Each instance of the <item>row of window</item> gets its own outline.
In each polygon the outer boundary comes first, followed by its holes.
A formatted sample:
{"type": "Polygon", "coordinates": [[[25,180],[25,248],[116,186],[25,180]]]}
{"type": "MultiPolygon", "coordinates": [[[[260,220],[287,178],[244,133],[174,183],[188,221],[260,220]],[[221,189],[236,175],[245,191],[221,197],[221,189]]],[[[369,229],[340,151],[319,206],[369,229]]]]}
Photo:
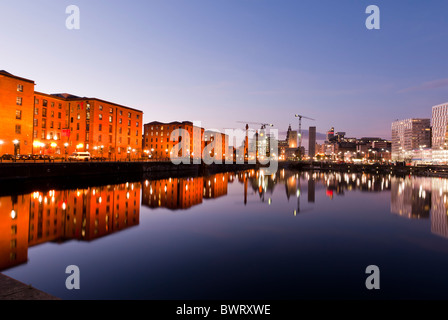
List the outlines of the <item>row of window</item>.
{"type": "MultiPolygon", "coordinates": [[[[47,108],[42,108],[42,117],[47,117],[47,108]]],[[[39,115],[39,108],[35,108],[34,110],[34,114],[37,115],[39,115]]],[[[54,111],[50,111],[50,117],[53,118],[55,117],[55,113],[54,111]]],[[[59,112],[57,114],[58,119],[60,119],[62,118],[62,114],[63,113],[59,112]]]]}
{"type": "MultiPolygon", "coordinates": [[[[47,126],[47,124],[46,119],[42,119],[42,126],[41,126],[44,130],[47,126]]],[[[34,119],[34,127],[38,127],[38,119],[34,119]]],[[[50,121],[50,125],[49,128],[52,129],[54,128],[54,121],[50,121]]],[[[62,127],[62,123],[60,122],[58,122],[57,129],[61,129],[62,127]]]]}
{"type": "MultiPolygon", "coordinates": [[[[42,105],[44,107],[48,107],[48,101],[44,99],[43,98],[42,105]]],[[[39,99],[35,98],[35,105],[38,105],[39,103],[39,99]]],[[[55,107],[55,103],[53,102],[51,102],[50,105],[53,109],[55,107]]],[[[58,105],[58,109],[62,109],[62,105],[60,102],[58,105]]]]}

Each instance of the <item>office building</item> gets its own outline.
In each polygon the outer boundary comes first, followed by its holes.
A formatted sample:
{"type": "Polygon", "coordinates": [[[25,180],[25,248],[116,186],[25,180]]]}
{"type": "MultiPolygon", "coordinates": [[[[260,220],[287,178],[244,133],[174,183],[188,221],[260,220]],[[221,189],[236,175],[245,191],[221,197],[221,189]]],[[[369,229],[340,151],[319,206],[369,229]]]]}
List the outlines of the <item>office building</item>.
{"type": "Polygon", "coordinates": [[[315,157],[316,153],[316,127],[309,127],[309,145],[308,154],[311,160],[315,157]]]}
{"type": "Polygon", "coordinates": [[[415,157],[419,150],[426,149],[431,147],[431,132],[430,119],[424,119],[410,118],[412,119],[398,120],[392,123],[392,161],[410,161],[415,157]]]}
{"type": "Polygon", "coordinates": [[[444,103],[433,107],[432,110],[432,157],[434,163],[444,164],[448,164],[448,103],[444,103]]]}

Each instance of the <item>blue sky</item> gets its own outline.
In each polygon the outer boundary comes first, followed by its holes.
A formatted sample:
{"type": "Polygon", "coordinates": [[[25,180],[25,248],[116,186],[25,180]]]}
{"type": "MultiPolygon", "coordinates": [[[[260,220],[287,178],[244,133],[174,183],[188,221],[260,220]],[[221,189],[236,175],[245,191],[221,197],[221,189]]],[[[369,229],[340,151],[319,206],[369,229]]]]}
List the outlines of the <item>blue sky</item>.
{"type": "Polygon", "coordinates": [[[269,122],[284,132],[291,123],[296,130],[299,122],[293,116],[299,113],[317,120],[303,122],[303,128],[314,124],[319,132],[325,132],[332,126],[352,137],[375,136],[390,138],[390,125],[393,120],[412,117],[431,117],[431,106],[448,101],[448,20],[446,16],[448,5],[447,1],[313,0],[151,0],[147,1],[97,0],[22,0],[8,1],[0,1],[0,23],[0,68],[17,75],[35,80],[37,91],[49,93],[68,92],[77,95],[100,98],[144,110],[144,122],[182,120],[201,121],[204,127],[220,129],[242,127],[237,121],[269,122]],[[66,6],[76,4],[81,10],[81,30],[68,30],[65,26],[66,6]],[[381,9],[381,30],[366,30],[366,7],[373,4],[381,9]]]}

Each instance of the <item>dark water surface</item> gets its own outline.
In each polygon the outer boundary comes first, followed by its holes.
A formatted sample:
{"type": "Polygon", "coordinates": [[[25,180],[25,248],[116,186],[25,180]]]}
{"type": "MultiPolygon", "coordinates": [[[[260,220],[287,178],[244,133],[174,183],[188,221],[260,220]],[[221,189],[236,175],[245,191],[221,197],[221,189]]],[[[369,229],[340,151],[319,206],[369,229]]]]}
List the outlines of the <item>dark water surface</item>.
{"type": "Polygon", "coordinates": [[[256,170],[239,173],[222,173],[207,177],[179,178],[125,183],[106,186],[93,186],[86,189],[39,191],[29,194],[0,197],[0,270],[5,274],[63,299],[154,299],[158,300],[223,299],[347,299],[351,298],[418,299],[448,299],[448,224],[447,207],[448,181],[440,178],[397,177],[348,174],[329,174],[282,171],[273,176],[266,176],[256,170]],[[380,290],[366,290],[366,267],[374,264],[380,268],[380,290]],[[80,268],[80,290],[67,290],[65,283],[68,276],[65,271],[70,264],[80,268]]]}

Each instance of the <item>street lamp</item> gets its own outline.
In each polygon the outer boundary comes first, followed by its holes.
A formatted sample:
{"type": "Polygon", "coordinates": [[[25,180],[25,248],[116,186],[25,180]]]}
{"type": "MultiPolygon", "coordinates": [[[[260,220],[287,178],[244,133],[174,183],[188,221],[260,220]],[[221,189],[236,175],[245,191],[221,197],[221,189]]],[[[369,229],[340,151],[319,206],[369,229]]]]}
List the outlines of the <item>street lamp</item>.
{"type": "Polygon", "coordinates": [[[68,152],[67,149],[69,145],[69,143],[64,143],[65,151],[65,161],[67,161],[67,156],[68,152]]]}
{"type": "Polygon", "coordinates": [[[14,149],[14,162],[16,159],[17,155],[20,141],[16,139],[14,141],[13,139],[14,149]]]}

